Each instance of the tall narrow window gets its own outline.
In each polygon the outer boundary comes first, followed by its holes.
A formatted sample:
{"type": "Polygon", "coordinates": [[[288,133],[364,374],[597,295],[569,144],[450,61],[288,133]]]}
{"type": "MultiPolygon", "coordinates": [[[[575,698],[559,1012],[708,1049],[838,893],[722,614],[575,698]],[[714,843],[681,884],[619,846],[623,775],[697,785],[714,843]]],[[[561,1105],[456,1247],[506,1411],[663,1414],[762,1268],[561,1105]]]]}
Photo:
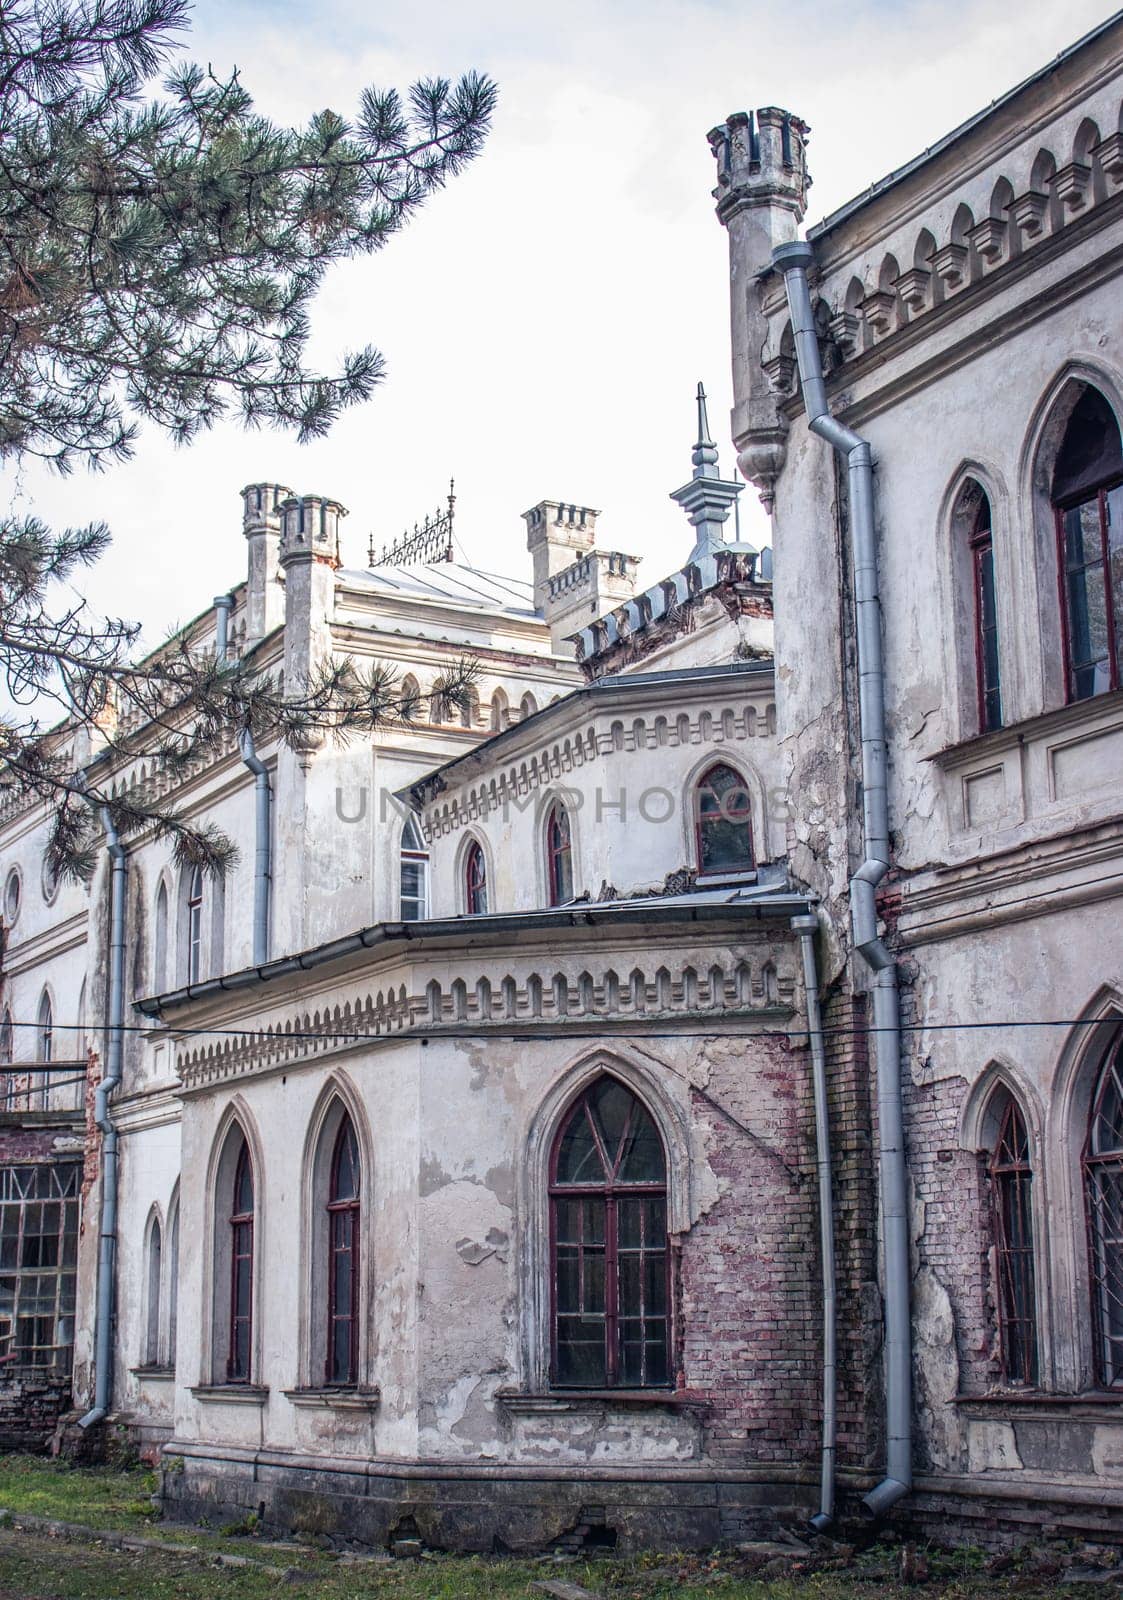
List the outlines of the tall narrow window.
{"type": "Polygon", "coordinates": [[[717,763],[706,771],[697,784],[695,813],[698,869],[700,875],[753,870],[754,865],[750,799],[745,781],[735,770],[725,763],[717,763]]]}
{"type": "Polygon", "coordinates": [[[403,921],[423,920],[429,916],[429,857],[417,818],[411,816],[407,820],[402,834],[400,864],[400,916],[403,921]]]}
{"type": "Polygon", "coordinates": [[[464,866],[465,880],[465,905],[469,915],[485,915],[488,911],[488,893],[486,861],[482,847],[477,841],[473,841],[466,854],[464,866]]]}
{"type": "Polygon", "coordinates": [[[1031,1202],[1031,1167],[1028,1135],[1025,1121],[1014,1099],[1003,1089],[993,1110],[997,1120],[997,1132],[989,1166],[997,1271],[997,1302],[1003,1375],[1010,1384],[1037,1385],[1038,1373],[1033,1228],[1031,1202]]]}
{"type": "Polygon", "coordinates": [[[669,1262],[667,1235],[666,1161],[661,1138],[648,1112],[621,1082],[605,1075],[582,1094],[563,1123],[552,1153],[550,1176],[551,1235],[553,1255],[552,1379],[556,1386],[569,1388],[664,1387],[671,1381],[669,1262]]]}
{"type": "Polygon", "coordinates": [[[201,977],[203,912],[203,875],[200,867],[196,866],[191,873],[186,910],[187,966],[187,982],[197,983],[201,977]]]}
{"type": "Polygon", "coordinates": [[[977,503],[974,507],[969,541],[973,576],[978,727],[981,733],[1002,727],[1002,714],[991,506],[988,496],[976,485],[970,485],[976,491],[977,503]]]}
{"type": "Polygon", "coordinates": [[[168,902],[166,884],[161,880],[156,899],[154,922],[154,965],[153,978],[155,993],[163,993],[167,988],[168,902]]]}
{"type": "Polygon", "coordinates": [[[1113,1041],[1095,1087],[1083,1163],[1090,1249],[1097,1380],[1106,1387],[1123,1386],[1123,1031],[1113,1041]]]}
{"type": "MultiPolygon", "coordinates": [[[[38,1059],[43,1067],[47,1067],[53,1062],[53,1006],[49,995],[45,990],[40,1001],[37,1020],[38,1050],[38,1059]]],[[[50,1074],[45,1071],[38,1073],[38,1101],[40,1108],[44,1109],[48,1106],[50,1074]]]]}
{"type": "Polygon", "coordinates": [[[350,1118],[345,1116],[339,1127],[332,1158],[328,1206],[329,1246],[329,1275],[327,1353],[325,1380],[329,1385],[354,1385],[358,1380],[359,1289],[360,1255],[359,1231],[360,1219],[360,1170],[357,1140],[350,1118]]]}
{"type": "Polygon", "coordinates": [[[573,871],[571,826],[566,807],[557,801],[551,808],[547,821],[545,835],[549,904],[555,906],[565,904],[573,898],[573,871]]]}
{"type": "Polygon", "coordinates": [[[1070,416],[1054,469],[1052,495],[1056,523],[1067,699],[1079,700],[1118,688],[1123,680],[1123,447],[1116,418],[1102,394],[1086,385],[1070,416]]]}
{"type": "Polygon", "coordinates": [[[157,1366],[160,1359],[160,1305],[162,1270],[162,1234],[158,1218],[154,1215],[149,1229],[147,1263],[147,1296],[144,1362],[149,1366],[157,1366]]]}
{"type": "Polygon", "coordinates": [[[14,1058],[13,1028],[10,1010],[5,1008],[0,1025],[0,1068],[3,1072],[3,1080],[0,1089],[2,1093],[2,1102],[5,1107],[10,1107],[14,1104],[16,1075],[11,1069],[14,1058]]]}
{"type": "Polygon", "coordinates": [[[243,1138],[235,1169],[229,1223],[231,1234],[230,1328],[227,1364],[227,1381],[249,1383],[251,1376],[253,1275],[254,1249],[254,1179],[248,1143],[243,1138]]]}
{"type": "Polygon", "coordinates": [[[0,1167],[0,1358],[7,1373],[13,1364],[69,1370],[74,1339],[79,1198],[81,1165],[45,1163],[0,1167]]]}

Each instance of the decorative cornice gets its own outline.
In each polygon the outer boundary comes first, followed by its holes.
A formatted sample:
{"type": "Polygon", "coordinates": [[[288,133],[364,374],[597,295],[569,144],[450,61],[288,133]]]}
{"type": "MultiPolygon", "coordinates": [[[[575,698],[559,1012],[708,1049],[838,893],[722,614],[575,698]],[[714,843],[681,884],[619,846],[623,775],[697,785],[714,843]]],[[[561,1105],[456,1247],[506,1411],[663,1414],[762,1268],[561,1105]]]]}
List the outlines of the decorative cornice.
{"type": "Polygon", "coordinates": [[[608,1033],[621,1026],[634,1027],[637,1021],[681,1025],[704,1031],[716,1021],[761,1027],[781,1025],[795,1008],[797,982],[790,940],[773,932],[750,941],[758,951],[765,946],[758,965],[726,952],[703,970],[685,963],[674,974],[665,963],[645,971],[636,965],[626,975],[594,957],[573,981],[560,972],[536,971],[517,978],[496,968],[445,984],[434,977],[421,992],[408,992],[404,984],[374,991],[357,990],[345,1001],[278,1017],[264,1028],[226,1036],[209,1044],[180,1050],[177,1065],[185,1094],[253,1074],[290,1068],[383,1043],[462,1035],[467,1027],[484,1038],[489,1032],[532,1031],[542,1028],[608,1033]]]}

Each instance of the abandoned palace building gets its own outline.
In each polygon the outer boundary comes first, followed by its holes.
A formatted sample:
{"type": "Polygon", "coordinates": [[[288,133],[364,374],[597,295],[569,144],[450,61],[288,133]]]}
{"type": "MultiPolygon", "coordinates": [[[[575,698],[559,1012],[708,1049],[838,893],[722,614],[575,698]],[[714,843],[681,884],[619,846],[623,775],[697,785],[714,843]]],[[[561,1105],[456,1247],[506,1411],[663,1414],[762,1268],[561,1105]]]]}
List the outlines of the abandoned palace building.
{"type": "MultiPolygon", "coordinates": [[[[162,1462],[168,1508],[382,1543],[404,1528],[437,1548],[532,1549],[558,1541],[707,1546],[785,1519],[870,1512],[990,1542],[1040,1528],[1123,1539],[1123,451],[1122,446],[1123,22],[1117,17],[929,150],[805,233],[808,127],[775,107],[730,117],[709,135],[730,256],[735,449],[772,513],[774,556],[731,538],[738,484],[723,478],[700,392],[681,568],[642,589],[635,555],[599,547],[596,511],[546,499],[525,514],[531,582],[474,569],[428,547],[357,571],[341,564],[341,505],[265,483],[243,491],[247,577],[185,631],[185,642],[298,684],[342,656],[392,668],[414,712],[349,745],[226,740],[174,790],[187,816],[217,822],[241,852],[225,879],[175,867],[168,841],[108,826],[88,888],[45,871],[46,809],[9,791],[0,814],[3,956],[0,1021],[0,1439],[32,1446],[119,1433],[162,1462]],[[441,679],[464,656],[477,664],[470,692],[450,698],[441,679]]],[[[123,718],[115,747],[65,727],[55,737],[115,792],[167,793],[170,779],[123,718]]]]}

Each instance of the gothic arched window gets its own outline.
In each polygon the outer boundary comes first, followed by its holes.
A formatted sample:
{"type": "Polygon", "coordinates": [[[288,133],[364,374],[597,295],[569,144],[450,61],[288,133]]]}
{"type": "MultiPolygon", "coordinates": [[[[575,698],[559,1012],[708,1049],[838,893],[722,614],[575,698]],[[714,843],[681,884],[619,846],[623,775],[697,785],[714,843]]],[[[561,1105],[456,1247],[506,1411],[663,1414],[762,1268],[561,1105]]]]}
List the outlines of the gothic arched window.
{"type": "Polygon", "coordinates": [[[574,885],[571,826],[568,813],[562,802],[556,802],[551,808],[546,822],[545,839],[549,905],[554,906],[562,905],[573,899],[574,885]]]}
{"type": "Polygon", "coordinates": [[[1034,1248],[1031,1196],[1032,1174],[1027,1126],[1018,1105],[1007,1090],[1000,1089],[991,1108],[997,1129],[988,1165],[997,1274],[996,1295],[1000,1334],[1000,1353],[1004,1379],[1011,1384],[1037,1385],[1038,1373],[1034,1248]]]}
{"type": "Polygon", "coordinates": [[[696,785],[695,811],[698,873],[702,875],[733,871],[752,871],[754,864],[750,799],[744,778],[727,764],[717,762],[705,772],[696,785]]]}
{"type": "Polygon", "coordinates": [[[1123,680],[1123,447],[1115,415],[1100,391],[1086,384],[1070,415],[1054,466],[1051,495],[1056,522],[1067,699],[1077,701],[1118,688],[1123,680]]]}
{"type": "Polygon", "coordinates": [[[410,815],[403,829],[401,844],[399,885],[400,891],[400,916],[403,921],[423,920],[429,916],[429,856],[421,830],[416,818],[410,815]]]}
{"type": "Polygon", "coordinates": [[[966,538],[971,573],[973,645],[974,649],[977,727],[980,734],[1002,727],[1001,686],[991,503],[981,484],[970,478],[959,493],[953,518],[956,533],[966,538]]]}
{"type": "Polygon", "coordinates": [[[187,983],[197,983],[201,975],[202,956],[203,902],[203,875],[200,866],[195,866],[191,874],[186,905],[187,983]]]}
{"type": "Polygon", "coordinates": [[[160,1304],[162,1269],[162,1232],[158,1217],[154,1214],[151,1219],[148,1236],[147,1253],[146,1313],[144,1363],[149,1366],[158,1366],[160,1358],[160,1304]]]}
{"type": "Polygon", "coordinates": [[[1083,1159],[1084,1183],[1088,1222],[1097,1380],[1107,1388],[1123,1385],[1123,1030],[1112,1042],[1096,1083],[1083,1159]]]}
{"type": "Polygon", "coordinates": [[[14,1104],[16,1075],[11,1069],[14,1057],[13,1027],[10,1009],[5,1008],[0,1025],[0,1068],[4,1073],[2,1086],[3,1104],[8,1107],[14,1104]]]}
{"type": "Polygon", "coordinates": [[[250,1383],[252,1356],[254,1241],[254,1176],[248,1144],[243,1136],[235,1167],[230,1202],[230,1325],[226,1376],[228,1382],[250,1383]]]}
{"type": "Polygon", "coordinates": [[[325,1380],[328,1385],[354,1385],[358,1380],[359,1292],[360,1252],[360,1169],[358,1145],[350,1117],[345,1116],[340,1124],[333,1150],[328,1199],[328,1318],[325,1380]]]}
{"type": "Polygon", "coordinates": [[[469,915],[485,915],[488,911],[488,891],[486,861],[482,847],[478,841],[472,841],[464,857],[465,907],[469,915]]]}
{"type": "Polygon", "coordinates": [[[663,1387],[671,1382],[670,1298],[665,1149],[653,1119],[634,1094],[616,1079],[606,1075],[596,1080],[575,1102],[561,1126],[551,1155],[549,1186],[553,1261],[552,1382],[566,1388],[663,1387]]]}
{"type": "Polygon", "coordinates": [[[167,989],[168,909],[168,898],[166,884],[161,879],[156,898],[154,920],[154,963],[153,978],[155,993],[160,994],[167,989]]]}

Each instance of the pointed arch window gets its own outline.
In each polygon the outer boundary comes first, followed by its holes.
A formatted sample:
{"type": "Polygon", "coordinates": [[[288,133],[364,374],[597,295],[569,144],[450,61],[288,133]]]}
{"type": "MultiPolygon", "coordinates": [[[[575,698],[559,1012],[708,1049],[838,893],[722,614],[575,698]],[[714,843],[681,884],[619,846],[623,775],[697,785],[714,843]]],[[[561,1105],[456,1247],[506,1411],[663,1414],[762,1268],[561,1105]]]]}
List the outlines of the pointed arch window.
{"type": "Polygon", "coordinates": [[[149,1231],[147,1257],[147,1295],[144,1362],[149,1366],[157,1366],[160,1358],[160,1304],[162,1273],[162,1231],[158,1217],[153,1215],[149,1231]]]}
{"type": "Polygon", "coordinates": [[[547,820],[545,838],[547,865],[547,882],[550,906],[566,905],[573,897],[574,887],[571,826],[568,811],[561,802],[556,802],[551,808],[547,820]]]}
{"type": "MultiPolygon", "coordinates": [[[[38,1010],[37,1025],[38,1060],[42,1066],[47,1067],[52,1063],[54,1046],[53,1007],[49,992],[43,991],[38,1010]]],[[[40,1109],[45,1109],[49,1103],[49,1091],[50,1075],[46,1071],[38,1073],[38,1102],[40,1109]]]]}
{"type": "Polygon", "coordinates": [[[417,819],[410,815],[404,826],[401,845],[399,876],[400,900],[400,916],[403,921],[425,920],[429,914],[429,855],[417,819]]]}
{"type": "Polygon", "coordinates": [[[964,489],[969,519],[968,542],[971,562],[973,597],[977,714],[980,734],[995,730],[1003,726],[991,503],[979,484],[972,482],[964,489]]]}
{"type": "Polygon", "coordinates": [[[551,1154],[549,1185],[552,1263],[552,1383],[560,1388],[665,1387],[671,1380],[670,1293],[665,1150],[655,1123],[638,1099],[614,1077],[598,1078],[576,1101],[561,1126],[551,1154]]]}
{"type": "Polygon", "coordinates": [[[1038,1366],[1034,1248],[1031,1191],[1032,1174],[1028,1133],[1025,1120],[1013,1096],[1003,1089],[998,1091],[991,1109],[997,1130],[988,1166],[997,1275],[996,1294],[1000,1336],[1000,1356],[1005,1382],[1033,1387],[1038,1381],[1038,1366]]]}
{"type": "Polygon", "coordinates": [[[1051,497],[1055,515],[1067,699],[1076,701],[1118,688],[1123,680],[1123,450],[1118,423],[1103,394],[1086,384],[1068,420],[1054,468],[1051,497]]]}
{"type": "Polygon", "coordinates": [[[167,989],[168,899],[166,884],[162,879],[157,892],[154,919],[154,968],[153,973],[154,989],[157,994],[162,993],[167,989]]]}
{"type": "Polygon", "coordinates": [[[202,869],[196,865],[191,871],[186,907],[187,977],[189,983],[199,982],[202,967],[203,899],[204,894],[202,869]]]}
{"type": "Polygon", "coordinates": [[[486,915],[488,911],[488,890],[486,861],[482,847],[478,841],[473,841],[466,854],[464,863],[465,885],[465,905],[468,915],[486,915]]]}
{"type": "Polygon", "coordinates": [[[180,1210],[178,1186],[170,1208],[168,1263],[168,1315],[167,1360],[169,1366],[175,1367],[177,1348],[179,1244],[180,1210]]]}
{"type": "Polygon", "coordinates": [[[5,1008],[0,1024],[0,1068],[3,1072],[3,1104],[9,1108],[14,1104],[15,1096],[16,1075],[11,1069],[13,1064],[14,1056],[13,1027],[10,1009],[5,1008]]]}
{"type": "Polygon", "coordinates": [[[253,1315],[254,1225],[254,1177],[249,1147],[243,1135],[235,1167],[230,1202],[230,1322],[226,1376],[228,1382],[249,1383],[251,1378],[253,1315]]]}
{"type": "Polygon", "coordinates": [[[329,1261],[327,1352],[325,1380],[329,1386],[351,1386],[358,1382],[360,1249],[360,1167],[358,1146],[353,1124],[345,1115],[340,1124],[333,1150],[328,1199],[329,1261]]]}
{"type": "Polygon", "coordinates": [[[696,787],[695,815],[698,871],[700,875],[754,870],[754,863],[750,798],[744,778],[726,763],[716,763],[703,774],[696,787]]]}
{"type": "Polygon", "coordinates": [[[1084,1183],[1088,1226],[1097,1380],[1106,1387],[1123,1387],[1123,1029],[1113,1040],[1096,1082],[1083,1158],[1084,1183]]]}

